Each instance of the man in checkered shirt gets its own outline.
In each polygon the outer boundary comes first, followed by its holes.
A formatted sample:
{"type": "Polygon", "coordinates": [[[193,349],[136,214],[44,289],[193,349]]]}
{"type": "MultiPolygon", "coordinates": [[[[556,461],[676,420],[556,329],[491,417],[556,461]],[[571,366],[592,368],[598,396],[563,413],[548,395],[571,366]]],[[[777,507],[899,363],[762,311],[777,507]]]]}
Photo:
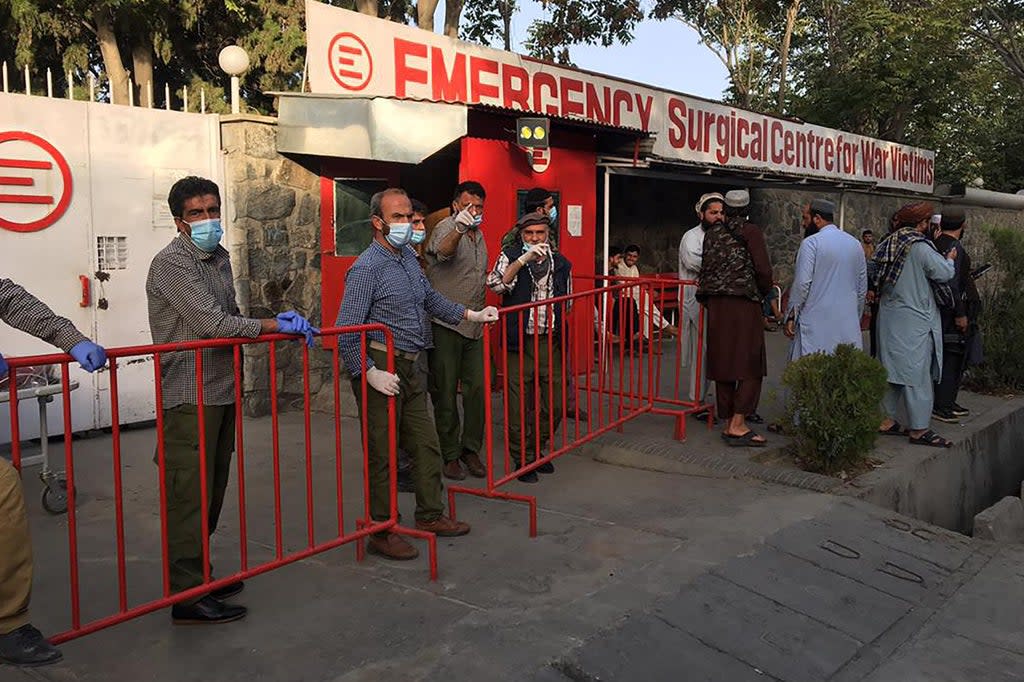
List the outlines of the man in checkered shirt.
{"type": "MultiPolygon", "coordinates": [[[[367,437],[370,516],[376,522],[390,519],[390,493],[388,437],[388,399],[395,395],[399,444],[413,458],[413,480],[416,499],[415,528],[447,537],[469,534],[470,525],[444,516],[441,479],[441,452],[436,428],[427,406],[427,359],[425,351],[432,346],[431,316],[453,326],[463,320],[481,324],[498,320],[494,306],[472,311],[435,291],[421,269],[414,251],[407,247],[411,237],[412,205],[404,190],[393,188],[374,194],[369,205],[375,240],[353,264],[346,276],[344,295],[336,326],[383,324],[393,333],[395,373],[386,371],[387,355],[383,332],[369,331],[366,356],[360,354],[360,337],[354,333],[339,336],[339,353],[352,378],[353,391],[362,416],[368,421],[367,437]],[[367,383],[365,405],[363,398],[363,378],[367,383]]],[[[396,533],[386,532],[371,535],[368,549],[392,560],[410,560],[419,555],[417,550],[396,533]]]]}
{"type": "MultiPolygon", "coordinates": [[[[209,180],[193,176],[180,179],[171,189],[167,201],[179,234],[152,259],[146,286],[152,342],[160,344],[229,337],[252,337],[273,332],[302,334],[311,345],[314,328],[296,312],[281,313],[271,320],[242,317],[236,302],[229,253],[219,243],[223,233],[220,224],[221,201],[218,185],[209,180]]],[[[167,553],[172,593],[184,591],[204,583],[201,520],[202,501],[200,482],[198,404],[195,350],[161,354],[162,405],[166,471],[168,542],[167,553]]],[[[216,528],[229,478],[236,420],[234,354],[231,347],[202,350],[204,437],[206,458],[208,531],[211,535],[216,528]]],[[[237,581],[203,596],[182,601],[171,609],[175,624],[202,624],[230,622],[246,616],[246,608],[221,601],[240,592],[244,585],[237,581]]]]}
{"type": "MultiPolygon", "coordinates": [[[[566,316],[569,304],[562,302],[549,305],[536,306],[507,315],[505,344],[508,370],[508,450],[513,470],[517,470],[543,456],[543,451],[569,409],[561,397],[569,378],[563,369],[561,348],[568,330],[566,316]],[[531,389],[536,383],[539,388],[535,417],[531,418],[522,412],[520,406],[521,395],[529,413],[531,389]]],[[[572,294],[571,263],[562,255],[552,249],[550,242],[550,217],[543,212],[530,212],[520,218],[515,225],[517,236],[515,242],[503,249],[487,279],[487,284],[495,293],[502,294],[502,308],[527,304],[572,294]]],[[[554,473],[554,465],[549,461],[534,467],[517,477],[522,482],[533,483],[539,481],[537,473],[554,473]]]]}
{"type": "MultiPolygon", "coordinates": [[[[0,662],[22,666],[34,666],[52,663],[62,659],[60,651],[45,640],[40,632],[30,624],[28,611],[32,582],[32,555],[27,516],[18,472],[4,458],[0,457],[0,662]]],[[[50,308],[9,279],[0,278],[0,317],[5,323],[54,345],[71,354],[86,371],[94,372],[106,363],[105,349],[88,340],[69,320],[55,314],[50,308]]],[[[9,367],[0,353],[0,378],[7,376],[9,367]]]]}

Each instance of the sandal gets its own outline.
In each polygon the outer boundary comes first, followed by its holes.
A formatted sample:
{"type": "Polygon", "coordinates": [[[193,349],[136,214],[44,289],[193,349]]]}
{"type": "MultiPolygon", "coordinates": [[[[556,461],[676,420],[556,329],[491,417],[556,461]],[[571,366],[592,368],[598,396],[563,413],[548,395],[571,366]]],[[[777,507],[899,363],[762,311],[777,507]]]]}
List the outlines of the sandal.
{"type": "Polygon", "coordinates": [[[879,429],[878,431],[879,435],[902,436],[907,436],[908,432],[899,422],[893,421],[893,423],[888,429],[879,429]]]}
{"type": "Polygon", "coordinates": [[[952,441],[942,437],[931,430],[927,430],[918,437],[910,437],[908,441],[912,444],[940,448],[949,448],[953,445],[952,441]]]}
{"type": "Polygon", "coordinates": [[[754,440],[760,435],[751,430],[739,436],[722,433],[728,445],[734,447],[763,447],[767,445],[767,440],[754,440]]]}

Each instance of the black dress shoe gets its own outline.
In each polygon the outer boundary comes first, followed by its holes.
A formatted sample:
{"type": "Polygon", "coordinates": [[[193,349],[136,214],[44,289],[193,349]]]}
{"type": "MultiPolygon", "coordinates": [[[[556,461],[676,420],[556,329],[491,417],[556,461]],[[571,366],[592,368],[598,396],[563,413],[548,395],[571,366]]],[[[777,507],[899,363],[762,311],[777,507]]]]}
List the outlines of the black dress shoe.
{"type": "Polygon", "coordinates": [[[62,653],[42,636],[41,632],[29,623],[9,633],[0,636],[0,662],[21,667],[31,667],[52,664],[62,659],[62,653]]]}
{"type": "Polygon", "coordinates": [[[517,477],[520,482],[529,483],[534,483],[538,482],[539,478],[535,471],[530,471],[517,477]]]}
{"type": "Polygon", "coordinates": [[[240,581],[236,581],[211,592],[210,595],[211,596],[218,600],[223,600],[241,593],[244,589],[244,582],[240,581]]]}
{"type": "Polygon", "coordinates": [[[537,467],[536,471],[545,474],[550,474],[555,472],[555,468],[552,462],[547,462],[537,467]]]}
{"type": "Polygon", "coordinates": [[[225,604],[208,595],[193,604],[187,605],[178,604],[172,607],[172,620],[174,624],[217,624],[235,621],[245,617],[248,610],[242,606],[225,604]]]}

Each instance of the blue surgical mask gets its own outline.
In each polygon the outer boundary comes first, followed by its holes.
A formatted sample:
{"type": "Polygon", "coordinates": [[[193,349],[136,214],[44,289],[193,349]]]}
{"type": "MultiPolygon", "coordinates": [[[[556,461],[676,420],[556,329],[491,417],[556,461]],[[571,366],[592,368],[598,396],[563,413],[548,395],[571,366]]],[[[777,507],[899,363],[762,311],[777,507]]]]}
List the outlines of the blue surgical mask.
{"type": "Polygon", "coordinates": [[[406,245],[410,242],[412,234],[412,227],[411,223],[394,223],[389,225],[389,232],[385,237],[389,244],[396,248],[400,248],[406,245]]]}
{"type": "Polygon", "coordinates": [[[479,227],[481,224],[483,220],[483,215],[482,213],[475,216],[474,215],[473,223],[473,227],[479,227]]]}
{"type": "Polygon", "coordinates": [[[558,210],[557,206],[552,206],[549,213],[549,219],[552,225],[557,222],[558,214],[558,210]]]}
{"type": "Polygon", "coordinates": [[[415,245],[417,245],[423,242],[425,238],[425,230],[413,230],[411,235],[410,242],[415,245]]]}
{"type": "Polygon", "coordinates": [[[529,251],[532,245],[523,242],[522,247],[523,252],[525,253],[529,251]]]}
{"type": "Polygon", "coordinates": [[[198,248],[205,252],[213,252],[219,243],[223,235],[220,219],[207,219],[205,220],[188,223],[190,227],[190,235],[193,242],[198,248]]]}

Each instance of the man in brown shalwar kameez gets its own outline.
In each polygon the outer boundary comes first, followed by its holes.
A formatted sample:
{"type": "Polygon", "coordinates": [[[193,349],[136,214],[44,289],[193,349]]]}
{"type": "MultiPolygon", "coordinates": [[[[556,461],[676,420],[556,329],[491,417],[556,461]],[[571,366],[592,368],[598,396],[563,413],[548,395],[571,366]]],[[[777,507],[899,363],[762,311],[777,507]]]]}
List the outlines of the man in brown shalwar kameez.
{"type": "Polygon", "coordinates": [[[702,266],[697,296],[707,309],[707,378],[716,381],[717,413],[726,423],[722,436],[728,444],[738,446],[763,446],[766,440],[747,426],[746,417],[756,412],[763,378],[766,374],[766,356],[761,301],[771,288],[773,280],[771,265],[761,227],[747,222],[749,194],[746,190],[733,190],[725,195],[726,222],[709,227],[705,235],[702,266]]]}

